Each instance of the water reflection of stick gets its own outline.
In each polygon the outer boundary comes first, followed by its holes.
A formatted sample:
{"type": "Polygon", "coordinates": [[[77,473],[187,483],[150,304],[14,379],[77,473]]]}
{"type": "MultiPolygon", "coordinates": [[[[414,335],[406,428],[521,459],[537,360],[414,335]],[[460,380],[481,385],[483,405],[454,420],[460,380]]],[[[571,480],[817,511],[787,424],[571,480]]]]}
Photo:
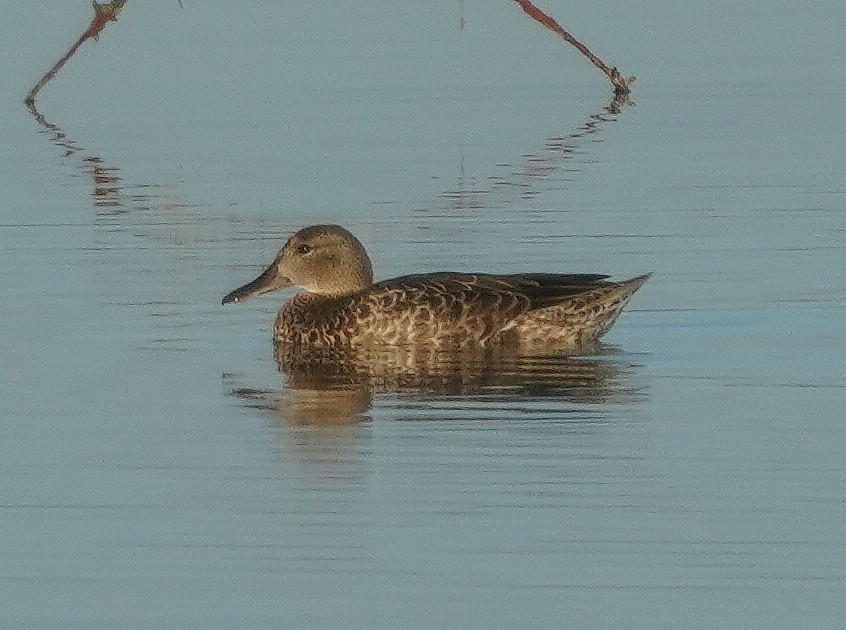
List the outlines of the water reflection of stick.
{"type": "Polygon", "coordinates": [[[584,45],[565,30],[552,18],[536,7],[528,0],[515,0],[526,14],[550,30],[556,33],[582,53],[592,63],[607,75],[615,89],[616,94],[628,94],[630,90],[629,85],[635,78],[624,79],[615,66],[611,68],[605,64],[584,45]]]}
{"type": "MultiPolygon", "coordinates": [[[[95,204],[98,208],[108,208],[108,210],[97,214],[123,214],[126,210],[121,199],[123,188],[120,183],[122,179],[117,168],[109,166],[99,157],[92,155],[84,155],[79,158],[78,165],[82,172],[91,177],[93,184],[92,196],[95,204]]],[[[48,134],[51,142],[63,150],[63,157],[69,157],[85,150],[65,134],[59,126],[48,121],[38,109],[34,102],[27,103],[27,109],[48,134]]]]}
{"type": "Polygon", "coordinates": [[[108,22],[117,20],[118,14],[128,0],[115,0],[106,4],[100,4],[95,1],[93,5],[95,14],[90,25],[70,48],[64,56],[58,60],[54,66],[48,70],[45,74],[28,93],[24,101],[28,106],[33,104],[38,93],[46,83],[51,80],[87,39],[97,39],[100,33],[108,22]]]}
{"type": "Polygon", "coordinates": [[[478,186],[475,178],[465,177],[463,146],[460,158],[459,173],[456,186],[438,194],[440,208],[450,210],[468,210],[503,206],[517,199],[532,198],[561,185],[561,180],[554,180],[555,175],[564,170],[568,162],[580,153],[579,144],[600,132],[602,125],[611,122],[624,106],[632,104],[627,93],[615,92],[611,101],[601,112],[590,115],[586,121],[569,134],[546,138],[542,149],[522,155],[519,164],[501,163],[497,165],[508,170],[502,175],[496,173],[486,176],[489,186],[478,186]],[[556,182],[551,185],[544,182],[556,182]]]}

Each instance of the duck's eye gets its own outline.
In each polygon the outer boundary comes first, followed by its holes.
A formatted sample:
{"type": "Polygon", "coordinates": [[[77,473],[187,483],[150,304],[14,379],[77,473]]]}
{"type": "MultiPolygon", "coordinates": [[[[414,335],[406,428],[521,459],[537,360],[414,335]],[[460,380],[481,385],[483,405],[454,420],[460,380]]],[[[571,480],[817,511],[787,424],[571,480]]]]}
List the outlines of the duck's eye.
{"type": "Polygon", "coordinates": [[[309,253],[311,251],[311,247],[307,244],[301,244],[296,247],[296,253],[300,255],[304,255],[309,253]]]}

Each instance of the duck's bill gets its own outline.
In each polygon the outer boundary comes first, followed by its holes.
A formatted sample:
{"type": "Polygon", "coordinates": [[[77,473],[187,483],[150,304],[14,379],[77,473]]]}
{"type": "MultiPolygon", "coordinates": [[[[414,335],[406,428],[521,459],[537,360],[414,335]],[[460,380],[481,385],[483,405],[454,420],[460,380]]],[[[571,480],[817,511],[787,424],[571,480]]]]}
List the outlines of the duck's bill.
{"type": "Polygon", "coordinates": [[[222,301],[222,304],[244,301],[252,297],[280,289],[292,286],[292,283],[290,279],[278,273],[278,268],[276,262],[266,269],[258,278],[236,289],[225,296],[222,301]]]}

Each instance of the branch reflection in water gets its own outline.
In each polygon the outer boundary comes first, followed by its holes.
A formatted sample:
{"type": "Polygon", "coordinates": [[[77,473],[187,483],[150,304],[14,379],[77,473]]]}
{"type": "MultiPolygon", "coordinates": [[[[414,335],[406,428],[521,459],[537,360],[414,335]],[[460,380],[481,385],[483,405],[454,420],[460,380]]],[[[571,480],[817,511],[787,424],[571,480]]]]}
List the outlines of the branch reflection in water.
{"type": "Polygon", "coordinates": [[[514,163],[500,162],[497,170],[506,168],[507,172],[492,173],[484,178],[488,182],[484,185],[465,173],[463,153],[460,161],[458,178],[456,185],[442,192],[438,197],[440,208],[446,210],[466,210],[500,206],[535,197],[559,186],[561,181],[573,169],[567,165],[573,158],[584,153],[581,147],[588,142],[602,142],[600,134],[603,125],[615,121],[625,106],[635,106],[627,94],[615,94],[608,104],[570,132],[547,137],[542,147],[532,152],[521,155],[520,160],[514,163]]]}
{"type": "Polygon", "coordinates": [[[638,374],[640,366],[611,346],[598,345],[591,356],[520,356],[505,349],[476,349],[445,353],[434,348],[395,346],[350,353],[296,352],[278,343],[273,350],[284,384],[281,393],[233,386],[230,393],[250,406],[269,409],[284,426],[333,426],[357,423],[367,419],[375,399],[398,401],[405,411],[402,417],[417,418],[410,410],[416,402],[426,402],[420,409],[426,419],[463,419],[484,418],[488,412],[501,418],[503,410],[509,408],[525,414],[530,407],[539,414],[572,416],[586,407],[600,407],[632,403],[644,395],[638,374]]]}
{"type": "Polygon", "coordinates": [[[63,158],[72,158],[69,162],[91,181],[91,194],[92,202],[96,209],[98,219],[113,218],[126,214],[131,210],[149,211],[154,210],[168,211],[161,215],[165,222],[176,223],[172,210],[192,208],[180,198],[175,186],[155,183],[147,184],[134,184],[125,182],[118,167],[110,164],[98,155],[89,153],[79,144],[67,135],[60,126],[48,120],[34,103],[28,103],[27,109],[41,128],[40,132],[46,135],[49,141],[61,150],[63,158]]]}

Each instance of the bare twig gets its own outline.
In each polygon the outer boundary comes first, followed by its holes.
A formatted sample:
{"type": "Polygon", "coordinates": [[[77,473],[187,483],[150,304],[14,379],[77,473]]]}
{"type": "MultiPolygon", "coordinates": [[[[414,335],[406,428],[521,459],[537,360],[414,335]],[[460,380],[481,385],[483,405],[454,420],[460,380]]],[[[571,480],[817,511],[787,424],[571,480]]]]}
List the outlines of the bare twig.
{"type": "Polygon", "coordinates": [[[525,13],[548,29],[556,33],[582,53],[589,61],[606,74],[614,87],[616,94],[624,95],[630,92],[630,84],[634,81],[634,77],[626,79],[620,74],[616,67],[609,67],[586,47],[563,28],[551,17],[539,9],[529,0],[514,0],[525,13]]]}
{"type": "Polygon", "coordinates": [[[93,2],[94,16],[89,26],[63,56],[45,74],[33,87],[27,94],[24,101],[27,106],[32,106],[38,93],[58,72],[87,39],[98,39],[101,32],[108,22],[117,20],[117,16],[128,0],[114,0],[106,4],[100,4],[95,1],[93,2]]]}

